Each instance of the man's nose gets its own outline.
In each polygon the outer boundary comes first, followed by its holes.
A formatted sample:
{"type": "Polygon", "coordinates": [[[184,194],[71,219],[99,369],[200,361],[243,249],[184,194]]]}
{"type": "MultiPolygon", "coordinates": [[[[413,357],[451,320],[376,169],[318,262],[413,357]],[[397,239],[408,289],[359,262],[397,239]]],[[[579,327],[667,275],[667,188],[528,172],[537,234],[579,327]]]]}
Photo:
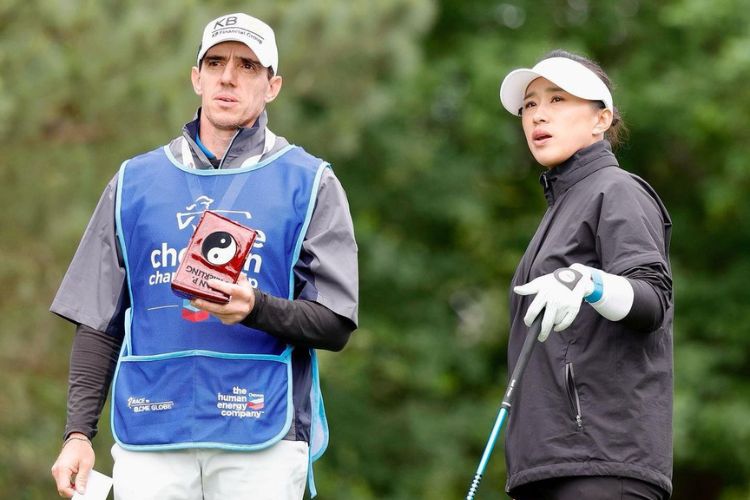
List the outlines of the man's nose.
{"type": "Polygon", "coordinates": [[[234,82],[236,75],[236,69],[235,65],[231,63],[226,64],[221,74],[221,79],[222,83],[230,84],[234,82]]]}

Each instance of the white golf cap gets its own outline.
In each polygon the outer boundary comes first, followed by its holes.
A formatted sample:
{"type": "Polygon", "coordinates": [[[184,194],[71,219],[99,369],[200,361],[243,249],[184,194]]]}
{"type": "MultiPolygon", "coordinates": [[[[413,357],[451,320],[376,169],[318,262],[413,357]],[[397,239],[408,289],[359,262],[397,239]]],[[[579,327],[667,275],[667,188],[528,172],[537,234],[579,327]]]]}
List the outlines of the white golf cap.
{"type": "Polygon", "coordinates": [[[611,94],[604,82],[592,71],[581,63],[565,57],[552,57],[541,61],[530,69],[517,69],[510,72],[503,81],[500,90],[500,99],[505,109],[516,116],[522,107],[526,90],[530,83],[541,76],[574,96],[593,101],[602,101],[607,109],[613,110],[613,102],[611,94]]]}
{"type": "Polygon", "coordinates": [[[278,54],[274,32],[270,26],[258,19],[243,13],[236,13],[222,16],[208,23],[204,30],[197,58],[198,66],[209,48],[222,42],[233,41],[241,42],[253,50],[259,61],[265,67],[271,67],[275,75],[278,73],[278,54]]]}

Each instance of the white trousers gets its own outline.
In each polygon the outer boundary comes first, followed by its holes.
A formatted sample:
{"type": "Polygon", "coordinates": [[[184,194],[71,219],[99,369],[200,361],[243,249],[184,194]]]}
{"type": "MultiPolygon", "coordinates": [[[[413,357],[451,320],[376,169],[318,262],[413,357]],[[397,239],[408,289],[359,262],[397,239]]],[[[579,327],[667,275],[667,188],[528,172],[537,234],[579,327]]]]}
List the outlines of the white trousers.
{"type": "Polygon", "coordinates": [[[301,500],[304,494],[308,468],[308,446],[305,442],[283,440],[267,449],[253,452],[238,452],[209,449],[193,449],[169,451],[128,451],[116,444],[111,448],[114,461],[113,475],[115,500],[224,500],[228,499],[267,500],[301,500]]]}

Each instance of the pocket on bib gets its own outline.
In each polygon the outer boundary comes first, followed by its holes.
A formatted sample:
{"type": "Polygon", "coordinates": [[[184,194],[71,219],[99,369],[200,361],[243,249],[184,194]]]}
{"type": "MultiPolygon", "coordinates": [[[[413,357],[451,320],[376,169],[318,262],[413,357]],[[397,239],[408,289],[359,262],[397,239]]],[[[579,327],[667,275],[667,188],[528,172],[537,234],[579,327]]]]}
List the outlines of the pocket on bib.
{"type": "Polygon", "coordinates": [[[292,412],[291,367],[289,359],[278,361],[271,356],[259,356],[248,359],[205,356],[197,356],[195,360],[196,387],[195,426],[193,437],[196,442],[220,442],[239,449],[262,448],[282,438],[291,426],[292,412]]]}
{"type": "Polygon", "coordinates": [[[118,365],[113,386],[113,394],[112,423],[115,436],[123,445],[158,445],[190,441],[192,432],[192,418],[194,410],[194,393],[193,382],[194,362],[191,357],[181,357],[143,361],[123,357],[118,365]]]}
{"type": "Polygon", "coordinates": [[[291,424],[292,412],[289,358],[283,356],[226,354],[200,351],[151,357],[123,357],[118,368],[114,385],[113,429],[118,440],[131,447],[156,448],[166,449],[199,446],[243,450],[260,449],[282,438],[291,424]]]}

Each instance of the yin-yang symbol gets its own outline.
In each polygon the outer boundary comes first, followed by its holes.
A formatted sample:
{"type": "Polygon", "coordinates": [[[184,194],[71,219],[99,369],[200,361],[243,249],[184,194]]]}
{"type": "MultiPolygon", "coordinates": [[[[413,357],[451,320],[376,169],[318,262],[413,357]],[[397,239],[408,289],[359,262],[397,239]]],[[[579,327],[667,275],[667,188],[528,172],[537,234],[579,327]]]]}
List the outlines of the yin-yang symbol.
{"type": "Polygon", "coordinates": [[[229,262],[236,255],[237,245],[233,237],[228,232],[218,231],[210,234],[206,237],[202,245],[201,250],[203,257],[210,263],[214,265],[223,265],[229,262]]]}

